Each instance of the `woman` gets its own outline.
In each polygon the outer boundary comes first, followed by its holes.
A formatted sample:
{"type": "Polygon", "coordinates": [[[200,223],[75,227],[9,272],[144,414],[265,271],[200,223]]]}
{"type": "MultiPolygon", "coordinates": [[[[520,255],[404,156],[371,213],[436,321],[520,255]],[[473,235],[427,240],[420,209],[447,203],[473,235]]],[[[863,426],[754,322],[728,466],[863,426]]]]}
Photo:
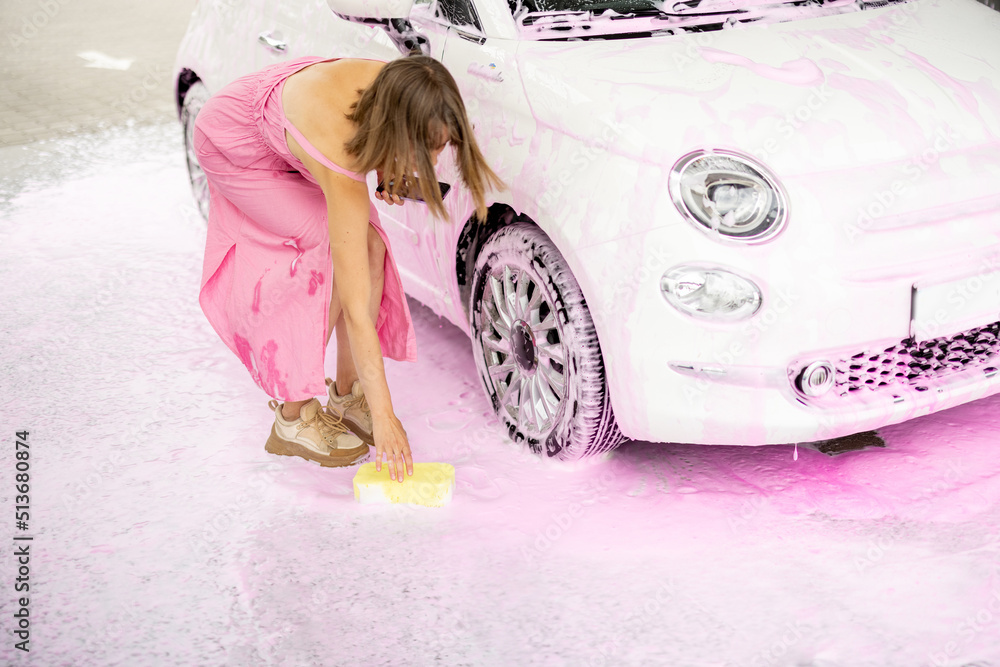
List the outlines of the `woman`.
{"type": "MultiPolygon", "coordinates": [[[[462,180],[471,192],[480,218],[485,216],[485,190],[503,185],[479,152],[455,81],[441,64],[426,56],[411,56],[386,63],[371,60],[306,58],[275,65],[232,82],[207,102],[196,118],[194,145],[210,186],[211,204],[200,303],[211,324],[272,399],[275,421],[265,450],[280,455],[297,455],[325,466],[353,465],[369,459],[368,443],[375,444],[378,470],[385,456],[392,479],[402,482],[404,468],[412,476],[412,458],[405,431],[394,412],[384,372],[383,357],[414,361],[416,339],[397,270],[364,178],[373,169],[388,186],[377,198],[401,206],[401,187],[437,183],[433,167],[447,143],[454,147],[462,180]],[[325,348],[335,327],[337,334],[337,380],[324,379],[325,348]],[[314,396],[328,393],[325,408],[314,396]]],[[[443,219],[446,213],[436,187],[420,188],[432,212],[443,219]]]]}

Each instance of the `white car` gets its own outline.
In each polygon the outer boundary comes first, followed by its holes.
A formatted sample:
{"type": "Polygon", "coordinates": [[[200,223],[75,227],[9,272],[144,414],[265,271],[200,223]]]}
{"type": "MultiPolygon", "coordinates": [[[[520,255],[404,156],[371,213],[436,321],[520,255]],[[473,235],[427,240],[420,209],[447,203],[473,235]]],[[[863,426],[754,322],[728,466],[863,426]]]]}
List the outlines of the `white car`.
{"type": "MultiPolygon", "coordinates": [[[[442,159],[439,178],[456,186],[445,200],[452,224],[433,223],[425,205],[379,206],[408,293],[470,334],[484,389],[512,438],[541,453],[568,459],[608,450],[624,439],[751,445],[817,441],[885,426],[996,393],[1000,383],[1000,14],[972,0],[828,1],[694,0],[663,4],[644,0],[431,0],[430,4],[408,0],[200,0],[180,50],[176,71],[176,101],[188,138],[200,104],[232,79],[280,60],[310,55],[390,60],[415,47],[442,61],[457,78],[484,153],[510,189],[495,194],[487,224],[472,221],[472,202],[449,158],[442,159]]],[[[187,141],[195,194],[204,205],[208,192],[187,141]]]]}

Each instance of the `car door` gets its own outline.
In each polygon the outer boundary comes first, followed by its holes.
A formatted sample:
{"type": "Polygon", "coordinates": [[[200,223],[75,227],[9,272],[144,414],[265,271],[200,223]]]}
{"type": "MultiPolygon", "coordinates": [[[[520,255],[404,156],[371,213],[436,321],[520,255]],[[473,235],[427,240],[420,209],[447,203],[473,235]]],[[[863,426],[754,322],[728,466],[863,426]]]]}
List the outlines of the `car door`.
{"type": "MultiPolygon", "coordinates": [[[[534,129],[534,121],[527,106],[515,60],[516,42],[512,28],[494,20],[497,7],[510,18],[505,0],[486,10],[471,0],[434,0],[429,4],[419,5],[410,16],[417,31],[431,38],[432,55],[442,61],[454,77],[462,95],[479,144],[491,166],[509,185],[514,181],[525,158],[534,129]]],[[[402,237],[397,253],[406,291],[464,330],[469,327],[459,295],[456,274],[456,248],[459,235],[474,211],[471,196],[460,180],[452,151],[446,150],[440,158],[437,170],[439,180],[449,183],[453,189],[444,200],[450,222],[433,219],[426,205],[410,202],[401,207],[382,207],[402,237]]],[[[488,201],[511,202],[510,190],[490,195],[488,201]]]]}
{"type": "MultiPolygon", "coordinates": [[[[440,301],[440,280],[433,239],[426,237],[427,222],[418,212],[427,210],[426,205],[414,202],[405,202],[403,206],[388,206],[376,200],[381,223],[389,237],[406,293],[437,310],[436,304],[440,301]]],[[[411,14],[411,22],[418,33],[426,40],[425,53],[439,60],[443,60],[448,34],[448,25],[432,17],[435,9],[430,0],[423,0],[415,4],[411,14]]],[[[397,49],[396,56],[402,55],[397,49]]]]}
{"type": "Polygon", "coordinates": [[[257,68],[282,61],[308,56],[333,57],[356,57],[389,60],[400,54],[384,31],[378,27],[345,20],[336,16],[324,0],[271,0],[262,4],[257,23],[259,29],[255,37],[257,41],[257,68]]]}

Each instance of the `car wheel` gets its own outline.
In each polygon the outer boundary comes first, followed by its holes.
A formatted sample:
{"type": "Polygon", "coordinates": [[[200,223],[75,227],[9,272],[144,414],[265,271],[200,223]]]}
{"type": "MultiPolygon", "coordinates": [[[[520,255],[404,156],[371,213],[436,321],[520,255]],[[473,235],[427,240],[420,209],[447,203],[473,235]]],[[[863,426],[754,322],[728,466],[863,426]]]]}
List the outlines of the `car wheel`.
{"type": "Polygon", "coordinates": [[[481,380],[495,412],[514,442],[525,442],[534,452],[569,461],[613,449],[623,440],[612,411],[601,352],[596,331],[581,290],[562,255],[548,237],[532,223],[518,222],[502,229],[489,238],[479,252],[473,273],[470,309],[473,349],[481,380]]]}
{"type": "Polygon", "coordinates": [[[207,220],[209,211],[210,197],[208,182],[205,174],[198,162],[193,143],[193,137],[195,121],[198,113],[210,96],[207,87],[200,81],[195,81],[187,91],[183,103],[181,113],[181,122],[183,127],[187,168],[194,198],[197,207],[202,217],[207,220]]]}

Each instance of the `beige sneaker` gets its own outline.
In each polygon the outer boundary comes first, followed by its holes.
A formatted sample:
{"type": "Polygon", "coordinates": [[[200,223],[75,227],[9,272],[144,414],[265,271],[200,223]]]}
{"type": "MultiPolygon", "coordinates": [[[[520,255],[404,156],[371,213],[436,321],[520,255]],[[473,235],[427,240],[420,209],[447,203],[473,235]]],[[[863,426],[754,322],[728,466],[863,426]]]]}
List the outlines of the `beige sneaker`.
{"type": "Polygon", "coordinates": [[[325,409],[333,416],[343,421],[344,425],[362,440],[370,445],[374,445],[372,416],[359,380],[353,383],[351,393],[344,396],[338,396],[336,382],[327,377],[326,382],[328,389],[328,402],[325,409]]]}
{"type": "Polygon", "coordinates": [[[327,467],[337,467],[359,464],[368,460],[370,453],[369,446],[349,432],[343,423],[323,410],[318,399],[313,399],[301,407],[299,419],[288,421],[281,415],[281,404],[272,399],[268,405],[275,411],[275,422],[265,446],[267,452],[279,455],[298,456],[327,467]]]}

